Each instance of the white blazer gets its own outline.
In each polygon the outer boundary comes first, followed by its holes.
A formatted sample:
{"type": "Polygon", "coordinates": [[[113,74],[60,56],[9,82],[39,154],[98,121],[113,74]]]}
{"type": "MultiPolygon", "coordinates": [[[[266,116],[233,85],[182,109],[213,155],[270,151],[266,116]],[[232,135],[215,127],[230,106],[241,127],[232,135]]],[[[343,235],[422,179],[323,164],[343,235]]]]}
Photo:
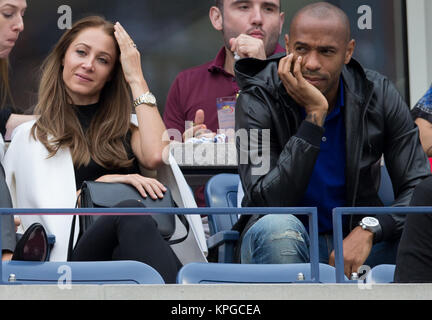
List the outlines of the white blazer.
{"type": "MultiPolygon", "coordinates": [[[[42,143],[31,138],[30,132],[35,120],[23,124],[15,129],[12,140],[4,157],[3,162],[7,183],[9,187],[14,208],[75,208],[76,192],[74,170],[73,164],[69,149],[62,149],[53,157],[49,158],[48,152],[42,143]]],[[[71,226],[72,216],[21,216],[21,226],[24,231],[33,223],[38,222],[42,224],[48,233],[56,236],[56,242],[51,253],[51,261],[66,261],[71,226]]]]}

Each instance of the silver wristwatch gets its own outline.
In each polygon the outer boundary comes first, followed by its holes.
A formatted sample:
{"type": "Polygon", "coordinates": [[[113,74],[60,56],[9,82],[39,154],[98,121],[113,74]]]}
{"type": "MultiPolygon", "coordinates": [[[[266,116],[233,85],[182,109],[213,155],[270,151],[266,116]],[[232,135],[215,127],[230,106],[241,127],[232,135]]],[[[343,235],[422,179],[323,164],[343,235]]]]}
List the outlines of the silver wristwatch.
{"type": "Polygon", "coordinates": [[[373,233],[374,237],[374,242],[375,244],[377,234],[381,232],[381,227],[378,219],[377,219],[373,217],[365,217],[359,222],[359,226],[361,226],[363,230],[367,230],[373,233]]]}
{"type": "Polygon", "coordinates": [[[156,107],[157,105],[155,96],[150,92],[150,91],[146,93],[134,100],[133,105],[135,107],[136,107],[142,104],[145,104],[149,106],[156,107]]]}

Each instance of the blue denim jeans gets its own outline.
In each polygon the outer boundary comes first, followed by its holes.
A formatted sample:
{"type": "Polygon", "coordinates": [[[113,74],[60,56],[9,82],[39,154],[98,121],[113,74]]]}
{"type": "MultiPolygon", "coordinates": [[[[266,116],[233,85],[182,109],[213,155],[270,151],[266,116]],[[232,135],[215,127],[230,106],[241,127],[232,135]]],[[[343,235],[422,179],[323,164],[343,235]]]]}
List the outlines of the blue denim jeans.
{"type": "MultiPolygon", "coordinates": [[[[246,233],[243,238],[241,249],[241,263],[250,264],[275,264],[298,263],[305,263],[310,261],[310,242],[308,233],[302,223],[293,215],[266,215],[255,223],[246,233]]],[[[364,265],[372,267],[381,264],[395,264],[398,244],[398,240],[394,242],[382,242],[374,245],[370,254],[364,265]]],[[[321,263],[328,263],[330,254],[333,250],[333,236],[330,234],[321,234],[319,237],[319,259],[321,263]]]]}

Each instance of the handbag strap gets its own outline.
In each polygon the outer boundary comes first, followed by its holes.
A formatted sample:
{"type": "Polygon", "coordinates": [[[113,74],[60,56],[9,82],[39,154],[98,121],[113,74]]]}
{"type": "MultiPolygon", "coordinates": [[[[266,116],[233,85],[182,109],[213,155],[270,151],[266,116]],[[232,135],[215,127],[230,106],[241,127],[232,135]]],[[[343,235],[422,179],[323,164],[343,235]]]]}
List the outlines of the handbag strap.
{"type": "MultiPolygon", "coordinates": [[[[71,230],[69,240],[67,257],[67,261],[71,261],[72,260],[73,246],[75,230],[76,220],[77,215],[73,215],[72,223],[71,226],[71,230]]],[[[78,203],[82,196],[82,189],[81,192],[79,196],[78,196],[75,204],[75,208],[78,208],[78,203]]]]}
{"type": "Polygon", "coordinates": [[[73,246],[75,229],[76,219],[76,215],[74,215],[72,221],[71,230],[69,240],[67,257],[67,261],[71,261],[72,260],[73,246]]]}
{"type": "Polygon", "coordinates": [[[186,217],[183,215],[176,215],[185,227],[186,231],[186,235],[178,239],[173,240],[169,240],[167,241],[169,245],[173,245],[182,242],[188,237],[190,228],[189,222],[188,222],[186,217]]]}

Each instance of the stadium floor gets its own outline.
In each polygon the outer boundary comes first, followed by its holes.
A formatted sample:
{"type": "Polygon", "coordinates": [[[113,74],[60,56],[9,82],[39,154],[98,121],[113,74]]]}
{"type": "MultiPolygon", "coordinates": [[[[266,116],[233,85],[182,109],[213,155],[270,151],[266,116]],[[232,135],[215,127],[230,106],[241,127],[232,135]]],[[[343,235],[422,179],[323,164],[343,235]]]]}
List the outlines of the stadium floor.
{"type": "Polygon", "coordinates": [[[98,285],[75,285],[70,288],[57,286],[21,285],[12,285],[0,286],[0,300],[31,300],[35,299],[40,300],[139,300],[432,300],[432,284],[374,284],[370,285],[344,284],[283,284],[269,285],[265,284],[249,285],[234,285],[98,285]]]}

